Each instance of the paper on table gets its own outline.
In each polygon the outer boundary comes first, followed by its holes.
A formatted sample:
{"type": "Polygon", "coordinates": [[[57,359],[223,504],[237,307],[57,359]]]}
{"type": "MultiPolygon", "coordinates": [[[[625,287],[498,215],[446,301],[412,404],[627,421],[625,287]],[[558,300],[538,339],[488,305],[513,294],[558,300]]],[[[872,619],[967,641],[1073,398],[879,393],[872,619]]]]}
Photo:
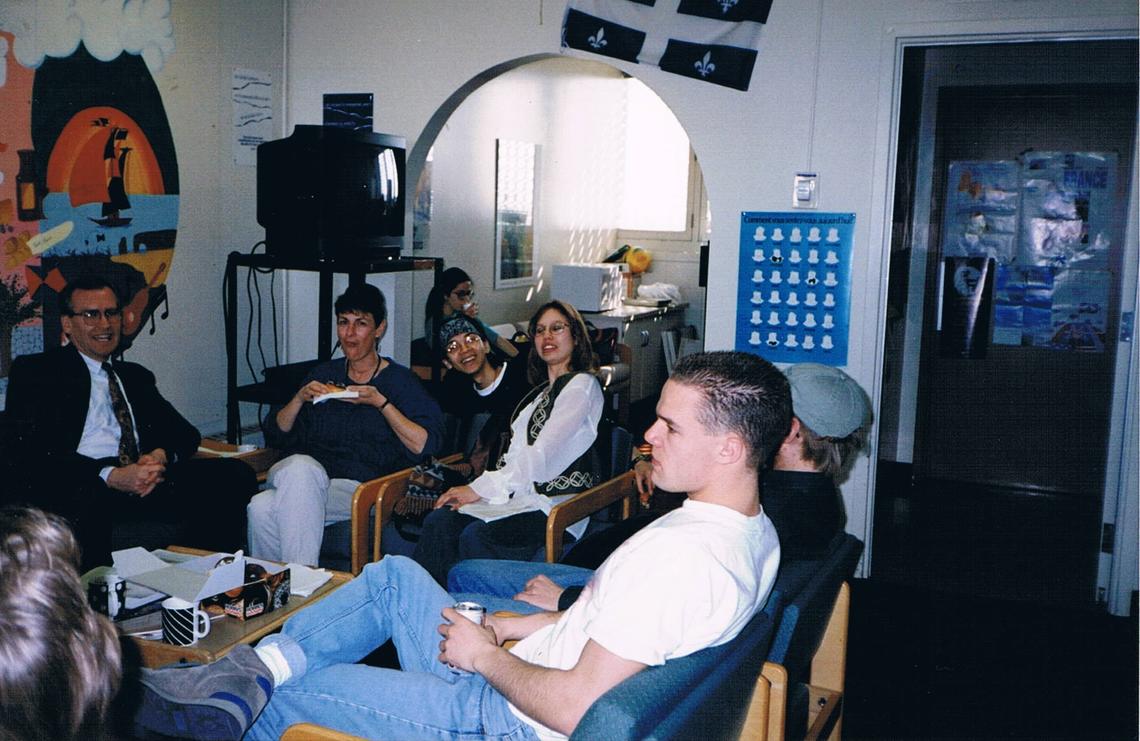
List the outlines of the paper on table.
{"type": "Polygon", "coordinates": [[[313,403],[316,404],[321,403],[330,399],[353,398],[358,398],[360,393],[356,391],[344,390],[342,391],[326,393],[318,396],[313,399],[313,403]]]}
{"type": "Polygon", "coordinates": [[[127,549],[113,552],[112,557],[115,571],[126,579],[141,573],[163,568],[167,566],[166,562],[142,547],[133,547],[127,549]]]}
{"type": "Polygon", "coordinates": [[[132,610],[142,606],[156,601],[165,597],[165,594],[132,582],[127,582],[125,597],[125,607],[132,610]]]}
{"type": "Polygon", "coordinates": [[[290,594],[304,597],[308,597],[330,579],[332,575],[325,569],[316,569],[296,563],[290,563],[286,566],[290,569],[290,594]]]}

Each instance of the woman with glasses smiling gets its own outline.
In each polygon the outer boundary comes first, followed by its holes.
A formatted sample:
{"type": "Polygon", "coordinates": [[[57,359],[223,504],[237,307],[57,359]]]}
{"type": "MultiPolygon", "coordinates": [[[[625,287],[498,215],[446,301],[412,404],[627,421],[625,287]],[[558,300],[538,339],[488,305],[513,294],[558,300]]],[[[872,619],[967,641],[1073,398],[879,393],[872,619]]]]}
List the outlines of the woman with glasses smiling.
{"type": "MultiPolygon", "coordinates": [[[[468,485],[451,488],[437,499],[434,511],[426,519],[414,557],[444,586],[451,566],[465,558],[528,559],[544,544],[546,516],[554,505],[601,482],[605,456],[599,447],[598,430],[604,407],[602,389],[595,374],[597,362],[582,317],[572,305],[553,300],[539,308],[529,322],[529,333],[533,341],[527,367],[530,381],[537,385],[518,404],[510,421],[511,441],[497,465],[492,466],[468,485]]],[[[579,538],[589,522],[585,519],[568,528],[569,535],[579,538]]]]}
{"type": "Polygon", "coordinates": [[[432,348],[434,358],[438,359],[443,357],[444,352],[438,343],[438,334],[444,323],[455,316],[465,315],[479,324],[491,345],[506,357],[515,357],[519,350],[506,338],[501,337],[496,333],[478,317],[478,305],[474,300],[475,293],[472,280],[468,274],[460,268],[452,267],[443,271],[439,283],[432,287],[425,304],[425,337],[432,348]]]}

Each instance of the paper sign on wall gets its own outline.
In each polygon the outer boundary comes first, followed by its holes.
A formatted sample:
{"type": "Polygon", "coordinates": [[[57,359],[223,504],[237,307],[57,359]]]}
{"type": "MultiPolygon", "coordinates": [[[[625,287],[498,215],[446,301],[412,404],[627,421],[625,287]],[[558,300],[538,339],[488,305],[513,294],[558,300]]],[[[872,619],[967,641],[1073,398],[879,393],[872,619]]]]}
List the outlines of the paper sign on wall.
{"type": "Polygon", "coordinates": [[[755,353],[770,361],[790,363],[812,362],[835,366],[846,365],[849,333],[851,258],[855,214],[786,212],[743,212],[741,218],[738,286],[735,340],[736,349],[755,353]]]}
{"type": "Polygon", "coordinates": [[[258,145],[271,139],[273,135],[273,118],[272,79],[267,73],[248,69],[234,68],[232,76],[231,93],[233,116],[233,153],[235,166],[256,166],[256,149],[258,145]]]}

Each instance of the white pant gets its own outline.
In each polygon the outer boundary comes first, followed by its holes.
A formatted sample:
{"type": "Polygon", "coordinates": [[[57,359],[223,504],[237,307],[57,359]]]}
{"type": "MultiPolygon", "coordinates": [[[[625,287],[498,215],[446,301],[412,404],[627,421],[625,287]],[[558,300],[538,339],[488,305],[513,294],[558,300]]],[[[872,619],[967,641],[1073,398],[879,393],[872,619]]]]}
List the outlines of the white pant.
{"type": "Polygon", "coordinates": [[[359,481],[339,478],[330,479],[321,464],[309,455],[293,454],[279,461],[268,472],[267,479],[269,488],[253,497],[247,507],[249,555],[256,558],[308,565],[317,565],[325,525],[350,519],[352,498],[359,481]]]}

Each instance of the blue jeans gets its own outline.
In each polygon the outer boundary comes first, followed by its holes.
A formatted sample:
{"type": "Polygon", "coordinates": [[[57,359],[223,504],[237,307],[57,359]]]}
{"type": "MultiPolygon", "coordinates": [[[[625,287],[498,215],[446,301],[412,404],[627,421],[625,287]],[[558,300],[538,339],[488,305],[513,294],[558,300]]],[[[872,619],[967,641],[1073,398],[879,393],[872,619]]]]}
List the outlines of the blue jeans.
{"type": "Polygon", "coordinates": [[[528,614],[539,611],[537,607],[524,602],[513,600],[514,596],[523,590],[530,579],[540,574],[545,575],[562,587],[584,586],[594,574],[593,570],[567,564],[523,561],[480,559],[469,559],[456,564],[448,573],[448,591],[458,600],[472,600],[484,605],[490,612],[505,610],[528,614]]]}
{"type": "Polygon", "coordinates": [[[489,522],[446,508],[431,511],[424,520],[419,540],[412,555],[413,559],[419,563],[442,585],[447,584],[447,574],[454,565],[465,559],[530,559],[545,545],[546,515],[539,511],[525,512],[489,522]]]}
{"type": "Polygon", "coordinates": [[[499,739],[515,741],[537,741],[534,730],[510,712],[506,699],[478,674],[457,673],[438,661],[442,609],[455,602],[421,567],[405,557],[391,556],[366,566],[361,575],[287,621],[280,636],[266,640],[294,641],[304,651],[307,669],[275,689],[270,701],[244,738],[249,739],[278,739],[287,727],[298,722],[311,722],[367,738],[398,739],[499,739]],[[404,670],[385,669],[355,664],[391,637],[404,670]]]}

